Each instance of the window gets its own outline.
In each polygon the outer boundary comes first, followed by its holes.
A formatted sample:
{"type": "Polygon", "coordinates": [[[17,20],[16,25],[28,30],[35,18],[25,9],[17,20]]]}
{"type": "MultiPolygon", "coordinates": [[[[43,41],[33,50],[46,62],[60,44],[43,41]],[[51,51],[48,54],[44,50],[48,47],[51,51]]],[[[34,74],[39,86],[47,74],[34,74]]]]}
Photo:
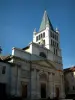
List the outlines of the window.
{"type": "Polygon", "coordinates": [[[46,54],[44,52],[40,52],[39,56],[40,55],[42,57],[46,58],[46,54]]]}
{"type": "Polygon", "coordinates": [[[56,41],[55,43],[55,48],[56,46],[56,41]]]}
{"type": "Polygon", "coordinates": [[[58,41],[58,36],[56,36],[56,40],[58,41]]]}
{"type": "Polygon", "coordinates": [[[52,36],[52,31],[51,33],[51,38],[52,36]]]}
{"type": "Polygon", "coordinates": [[[56,34],[55,36],[55,41],[56,39],[56,34]]]}
{"type": "Polygon", "coordinates": [[[42,33],[40,37],[42,38],[42,33]]]}
{"type": "Polygon", "coordinates": [[[55,45],[55,40],[54,42],[54,47],[55,45]]]}
{"type": "Polygon", "coordinates": [[[56,50],[56,56],[57,54],[57,48],[56,50]]]}
{"type": "Polygon", "coordinates": [[[38,35],[36,38],[36,41],[38,41],[38,35]]]}
{"type": "Polygon", "coordinates": [[[43,44],[45,45],[45,40],[43,40],[43,44]]]}
{"type": "Polygon", "coordinates": [[[53,33],[53,37],[54,39],[54,35],[53,33]]]}
{"type": "Polygon", "coordinates": [[[54,40],[53,42],[53,47],[54,45],[54,40]]]}
{"type": "Polygon", "coordinates": [[[58,40],[58,35],[57,37],[57,42],[58,40]]]}
{"type": "Polygon", "coordinates": [[[54,55],[55,53],[55,47],[54,49],[54,55]]]}
{"type": "Polygon", "coordinates": [[[40,39],[40,34],[39,36],[39,41],[40,39]]]}
{"type": "Polygon", "coordinates": [[[58,48],[58,44],[57,42],[57,46],[58,48]]]}
{"type": "Polygon", "coordinates": [[[5,74],[6,66],[3,66],[2,70],[2,74],[5,74]]]}
{"type": "Polygon", "coordinates": [[[75,86],[73,86],[73,90],[75,90],[75,86]]]}
{"type": "Polygon", "coordinates": [[[51,40],[51,46],[52,44],[52,38],[51,40]]]}
{"type": "Polygon", "coordinates": [[[58,53],[57,54],[57,49],[54,48],[54,54],[57,55],[58,53]]]}
{"type": "Polygon", "coordinates": [[[43,34],[43,39],[45,36],[45,31],[43,34]]]}

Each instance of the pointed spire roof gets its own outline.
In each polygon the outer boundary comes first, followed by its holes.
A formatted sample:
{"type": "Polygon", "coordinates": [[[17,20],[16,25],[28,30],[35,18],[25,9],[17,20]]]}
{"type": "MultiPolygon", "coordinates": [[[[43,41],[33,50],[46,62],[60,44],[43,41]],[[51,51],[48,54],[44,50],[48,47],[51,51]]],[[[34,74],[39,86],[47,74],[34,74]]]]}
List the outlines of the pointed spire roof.
{"type": "Polygon", "coordinates": [[[44,13],[40,27],[39,31],[41,31],[45,29],[46,27],[47,24],[50,28],[50,29],[54,30],[50,20],[47,14],[46,10],[45,9],[44,13]]]}

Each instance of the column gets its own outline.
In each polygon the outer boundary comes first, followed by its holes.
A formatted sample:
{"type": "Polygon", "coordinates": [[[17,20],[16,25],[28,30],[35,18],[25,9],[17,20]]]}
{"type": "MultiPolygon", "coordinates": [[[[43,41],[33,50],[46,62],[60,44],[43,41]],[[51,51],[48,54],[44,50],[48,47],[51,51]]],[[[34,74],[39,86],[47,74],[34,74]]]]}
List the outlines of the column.
{"type": "Polygon", "coordinates": [[[47,93],[48,97],[50,97],[50,74],[52,73],[48,72],[48,95],[47,93]]]}
{"type": "Polygon", "coordinates": [[[39,70],[37,68],[37,88],[36,86],[37,90],[37,99],[41,98],[40,95],[40,85],[39,74],[39,70]]]}
{"type": "Polygon", "coordinates": [[[16,85],[17,89],[16,92],[16,94],[19,98],[21,95],[21,79],[20,81],[21,74],[21,70],[19,66],[17,68],[17,81],[16,85]]]}
{"type": "Polygon", "coordinates": [[[49,75],[49,88],[50,98],[53,98],[53,93],[54,91],[53,92],[54,88],[53,85],[54,87],[53,80],[53,76],[51,72],[49,75]]]}
{"type": "Polygon", "coordinates": [[[16,74],[17,70],[17,66],[12,66],[11,69],[11,87],[10,92],[11,90],[11,95],[17,96],[16,95],[16,89],[17,91],[16,87],[17,89],[16,85],[17,77],[17,72],[16,74]]]}
{"type": "Polygon", "coordinates": [[[60,98],[65,98],[65,94],[64,87],[64,79],[62,78],[64,78],[62,74],[60,76],[60,81],[61,85],[60,83],[61,87],[60,85],[61,89],[60,98]]]}
{"type": "Polygon", "coordinates": [[[36,73],[36,69],[32,69],[31,74],[31,99],[35,99],[36,97],[36,84],[37,86],[36,82],[37,78],[36,73]]]}
{"type": "Polygon", "coordinates": [[[56,97],[55,85],[55,73],[52,73],[53,85],[53,97],[56,97]]]}

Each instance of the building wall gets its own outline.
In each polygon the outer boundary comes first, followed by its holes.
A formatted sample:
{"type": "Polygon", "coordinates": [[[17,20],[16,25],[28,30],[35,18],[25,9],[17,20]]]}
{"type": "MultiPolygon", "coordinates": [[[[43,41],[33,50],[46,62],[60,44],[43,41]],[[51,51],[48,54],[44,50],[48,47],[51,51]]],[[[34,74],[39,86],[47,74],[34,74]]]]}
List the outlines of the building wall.
{"type": "Polygon", "coordinates": [[[11,62],[15,64],[16,65],[12,66],[11,77],[11,95],[17,96],[21,97],[19,96],[22,96],[22,85],[28,84],[27,85],[27,97],[30,97],[30,64],[27,60],[23,60],[16,58],[18,59],[14,58],[13,57],[13,62],[11,62]]]}
{"type": "MultiPolygon", "coordinates": [[[[15,63],[16,65],[12,67],[12,81],[11,82],[12,83],[11,92],[12,95],[22,96],[22,83],[27,84],[28,87],[28,95],[27,95],[29,99],[29,97],[31,98],[34,99],[34,98],[41,98],[41,94],[40,94],[40,87],[42,82],[43,83],[43,82],[46,83],[46,97],[50,96],[52,98],[56,96],[56,87],[58,87],[60,92],[60,97],[63,98],[65,95],[64,95],[64,87],[62,82],[64,81],[62,79],[63,72],[60,72],[54,69],[54,67],[52,68],[52,66],[50,64],[48,68],[44,63],[42,63],[43,65],[39,65],[38,63],[31,63],[28,60],[26,60],[26,57],[27,55],[25,55],[27,53],[25,52],[25,54],[24,54],[24,52],[23,52],[23,56],[25,57],[25,59],[21,58],[22,55],[22,52],[20,53],[20,50],[16,49],[16,51],[13,52],[18,55],[17,55],[14,56],[20,57],[20,58],[13,58],[12,62],[13,61],[13,63],[15,63]],[[41,79],[40,81],[40,76],[41,74],[46,74],[47,78],[45,81],[41,79]],[[18,53],[16,53],[18,51],[18,53]],[[21,57],[20,54],[21,54],[21,57]],[[19,55],[18,54],[19,53],[19,55]],[[26,73],[28,73],[26,74],[26,73]],[[16,76],[16,77],[15,77],[16,76]]],[[[33,59],[35,58],[34,56],[31,56],[33,59]],[[34,58],[33,58],[34,57],[34,58]]],[[[36,56],[36,58],[38,57],[36,56]]],[[[42,59],[43,60],[43,59],[42,59]]],[[[36,61],[37,61],[37,60],[36,61]]]]}
{"type": "Polygon", "coordinates": [[[33,54],[37,55],[38,57],[40,54],[40,52],[44,52],[48,60],[54,61],[58,63],[61,63],[62,65],[62,57],[54,55],[53,52],[45,48],[40,45],[40,46],[33,43],[31,43],[30,46],[30,53],[33,54]]]}
{"type": "Polygon", "coordinates": [[[41,44],[41,40],[45,40],[45,44],[44,47],[45,47],[49,50],[54,53],[54,48],[57,49],[57,55],[61,57],[63,55],[61,55],[60,42],[59,37],[59,33],[60,32],[51,30],[49,26],[46,26],[46,28],[40,32],[35,32],[37,33],[33,34],[33,42],[39,44],[40,46],[41,44]],[[43,37],[37,41],[36,42],[36,37],[42,34],[45,33],[45,37],[43,37]],[[51,40],[56,43],[58,43],[58,47],[55,46],[51,44],[51,40]],[[58,38],[58,40],[55,39],[50,35],[53,34],[57,36],[58,38]],[[40,44],[39,43],[40,41],[40,44]]]}
{"type": "Polygon", "coordinates": [[[2,61],[0,63],[0,83],[6,84],[6,93],[9,94],[10,92],[10,87],[11,75],[11,65],[2,61]],[[5,72],[6,73],[2,74],[2,71],[5,66],[5,72]]]}
{"type": "Polygon", "coordinates": [[[61,72],[55,71],[57,70],[47,68],[47,66],[45,67],[40,66],[35,64],[33,64],[32,72],[31,81],[32,86],[31,84],[32,90],[31,89],[32,97],[33,98],[38,97],[36,98],[41,98],[41,93],[40,95],[41,91],[40,93],[40,87],[41,83],[46,83],[46,97],[51,97],[52,98],[56,96],[56,87],[60,88],[59,89],[60,95],[59,93],[60,98],[64,98],[65,94],[64,93],[64,89],[62,77],[63,73],[61,72]],[[45,80],[41,79],[40,80],[40,75],[41,75],[45,76],[42,74],[45,74],[47,76],[45,80]]]}
{"type": "Polygon", "coordinates": [[[64,75],[65,79],[65,89],[67,94],[75,94],[75,74],[74,76],[75,72],[68,72],[67,74],[67,71],[64,75]]]}

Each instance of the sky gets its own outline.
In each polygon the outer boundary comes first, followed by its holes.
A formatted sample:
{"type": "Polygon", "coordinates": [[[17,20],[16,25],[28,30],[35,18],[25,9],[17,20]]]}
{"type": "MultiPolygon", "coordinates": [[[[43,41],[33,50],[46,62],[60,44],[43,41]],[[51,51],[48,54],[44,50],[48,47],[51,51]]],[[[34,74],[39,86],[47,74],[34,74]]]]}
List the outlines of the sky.
{"type": "Polygon", "coordinates": [[[26,46],[32,41],[33,35],[33,31],[36,27],[37,32],[38,32],[43,15],[45,8],[47,12],[52,24],[54,28],[54,30],[57,26],[60,32],[60,45],[62,50],[63,66],[65,68],[70,67],[74,65],[75,65],[75,0],[0,0],[0,44],[3,50],[2,52],[4,56],[5,55],[11,54],[12,50],[12,47],[15,47],[22,48],[26,46]]]}

